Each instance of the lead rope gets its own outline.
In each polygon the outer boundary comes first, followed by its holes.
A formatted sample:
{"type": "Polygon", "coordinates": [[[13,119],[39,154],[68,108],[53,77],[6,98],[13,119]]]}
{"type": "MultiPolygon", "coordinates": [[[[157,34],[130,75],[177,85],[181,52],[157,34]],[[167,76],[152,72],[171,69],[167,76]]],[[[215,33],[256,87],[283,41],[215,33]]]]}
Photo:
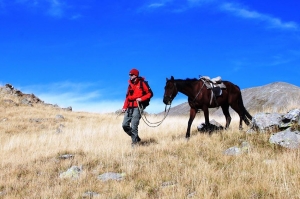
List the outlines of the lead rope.
{"type": "Polygon", "coordinates": [[[157,122],[150,122],[147,118],[145,114],[143,114],[143,111],[139,102],[140,101],[137,101],[138,105],[138,107],[141,117],[147,126],[152,127],[156,127],[160,126],[167,116],[170,110],[171,106],[171,104],[169,107],[167,111],[166,110],[167,105],[166,104],[165,110],[165,114],[162,120],[157,122]]]}

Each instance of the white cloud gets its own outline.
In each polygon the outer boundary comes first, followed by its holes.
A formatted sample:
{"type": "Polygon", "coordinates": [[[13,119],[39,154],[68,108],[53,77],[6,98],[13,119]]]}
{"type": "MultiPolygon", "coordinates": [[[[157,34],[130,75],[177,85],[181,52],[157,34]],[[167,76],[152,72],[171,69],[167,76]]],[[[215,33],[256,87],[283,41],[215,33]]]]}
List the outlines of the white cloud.
{"type": "Polygon", "coordinates": [[[217,0],[187,0],[187,3],[190,5],[201,5],[209,3],[212,3],[216,1],[217,0]]]}
{"type": "Polygon", "coordinates": [[[64,4],[59,0],[49,0],[50,5],[50,9],[49,7],[48,12],[51,16],[60,17],[63,15],[64,4]]]}
{"type": "Polygon", "coordinates": [[[51,95],[45,94],[41,94],[38,96],[40,99],[45,101],[45,103],[56,104],[61,107],[67,107],[71,106],[74,112],[75,111],[80,111],[98,113],[105,113],[114,112],[117,110],[121,109],[123,105],[123,101],[119,100],[113,101],[115,100],[102,100],[100,99],[96,101],[94,100],[93,93],[89,93],[84,97],[78,93],[63,93],[61,94],[51,95]]]}
{"type": "MultiPolygon", "coordinates": [[[[291,30],[297,30],[299,29],[299,25],[297,23],[293,22],[285,22],[280,19],[276,17],[272,17],[272,16],[254,11],[249,10],[241,5],[232,3],[224,3],[220,6],[221,10],[239,17],[249,19],[260,21],[265,23],[270,28],[284,29],[291,30]]],[[[148,5],[146,9],[153,9],[160,8],[164,7],[174,12],[183,12],[188,10],[192,8],[201,6],[205,4],[209,4],[216,3],[219,1],[217,0],[188,0],[184,1],[172,0],[166,0],[158,2],[154,2],[148,5]]]]}
{"type": "MultiPolygon", "coordinates": [[[[99,96],[98,91],[91,91],[93,92],[85,93],[41,93],[37,95],[41,100],[45,101],[45,103],[56,104],[62,107],[67,107],[71,106],[74,111],[81,111],[97,113],[105,113],[114,112],[123,108],[124,99],[108,100],[103,100],[100,98],[96,98],[99,96]]],[[[151,113],[157,113],[165,111],[165,105],[161,99],[153,98],[155,99],[151,99],[150,104],[146,109],[146,112],[151,113]]],[[[187,101],[186,99],[175,99],[173,102],[172,107],[178,105],[187,101]]]]}
{"type": "MultiPolygon", "coordinates": [[[[155,98],[153,99],[151,99],[150,104],[146,109],[145,111],[149,113],[157,113],[164,112],[166,107],[162,100],[164,99],[155,98]]],[[[187,102],[187,99],[185,99],[175,98],[172,103],[172,106],[170,107],[174,107],[185,102],[187,102]]]]}
{"type": "Polygon", "coordinates": [[[147,6],[150,8],[157,8],[162,7],[166,4],[162,3],[153,3],[147,6]]]}
{"type": "Polygon", "coordinates": [[[166,7],[175,0],[156,0],[151,2],[150,3],[143,6],[143,7],[139,9],[139,11],[152,10],[161,8],[166,7]]]}
{"type": "Polygon", "coordinates": [[[70,20],[71,18],[71,20],[75,20],[79,19],[83,17],[81,14],[74,14],[76,15],[71,16],[70,20]]]}
{"type": "MultiPolygon", "coordinates": [[[[114,112],[118,110],[122,109],[125,98],[122,91],[120,97],[109,96],[110,99],[107,98],[108,93],[111,94],[111,89],[108,88],[104,89],[98,89],[99,85],[94,84],[90,83],[82,83],[62,82],[60,83],[55,83],[47,85],[36,85],[28,86],[20,88],[15,88],[20,90],[24,93],[30,94],[32,93],[46,103],[52,104],[56,104],[60,107],[65,108],[71,106],[74,111],[80,111],[98,113],[105,113],[114,112]]],[[[146,110],[146,112],[151,113],[157,113],[165,111],[165,106],[161,98],[152,98],[149,105],[146,110]]],[[[178,105],[187,101],[186,99],[175,98],[173,102],[172,107],[178,105]]]]}
{"type": "Polygon", "coordinates": [[[68,7],[65,2],[66,1],[58,0],[15,0],[15,3],[23,5],[29,8],[30,9],[34,9],[47,14],[53,17],[57,17],[58,18],[63,17],[64,14],[67,7],[68,7]]]}
{"type": "Polygon", "coordinates": [[[239,5],[231,3],[223,3],[221,7],[223,11],[229,12],[230,13],[239,17],[256,20],[258,20],[266,23],[269,27],[274,28],[287,29],[291,29],[295,30],[299,28],[297,23],[293,22],[283,22],[281,19],[264,14],[255,11],[251,11],[239,5]]]}
{"type": "Polygon", "coordinates": [[[79,108],[86,104],[96,103],[102,96],[101,91],[106,92],[102,89],[96,89],[97,84],[87,83],[81,83],[63,82],[58,83],[54,83],[46,85],[33,85],[25,87],[18,89],[25,93],[33,93],[43,101],[46,103],[55,104],[59,105],[61,107],[66,107],[71,106],[75,108],[79,107],[79,108]]]}
{"type": "MultiPolygon", "coordinates": [[[[168,9],[169,11],[174,12],[182,12],[186,11],[191,8],[201,6],[201,5],[211,3],[217,1],[215,0],[187,0],[183,1],[175,0],[163,0],[159,1],[156,1],[151,3],[146,6],[144,6],[148,9],[155,9],[164,7],[168,9]]],[[[143,8],[142,10],[144,10],[143,8]]]]}

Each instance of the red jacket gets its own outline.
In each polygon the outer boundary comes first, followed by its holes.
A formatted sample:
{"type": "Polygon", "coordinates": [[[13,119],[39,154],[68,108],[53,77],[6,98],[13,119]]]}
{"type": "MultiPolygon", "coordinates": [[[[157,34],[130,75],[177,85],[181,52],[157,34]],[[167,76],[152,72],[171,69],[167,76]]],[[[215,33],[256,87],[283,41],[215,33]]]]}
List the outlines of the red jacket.
{"type": "Polygon", "coordinates": [[[148,88],[145,84],[146,83],[142,82],[143,89],[139,87],[141,86],[140,81],[142,81],[146,79],[142,77],[137,77],[134,82],[133,84],[130,79],[129,82],[128,80],[129,84],[125,100],[123,107],[123,109],[125,109],[133,107],[138,107],[137,101],[136,100],[137,98],[141,98],[141,101],[144,101],[150,99],[151,95],[148,88]],[[143,96],[143,92],[144,90],[145,94],[143,96]]]}

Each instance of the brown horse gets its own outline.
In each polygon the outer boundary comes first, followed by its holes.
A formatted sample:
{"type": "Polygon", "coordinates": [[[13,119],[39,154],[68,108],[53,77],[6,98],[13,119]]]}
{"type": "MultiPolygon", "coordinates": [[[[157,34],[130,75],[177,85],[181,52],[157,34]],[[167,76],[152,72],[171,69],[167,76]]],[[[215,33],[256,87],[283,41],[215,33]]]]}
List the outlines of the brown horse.
{"type": "Polygon", "coordinates": [[[204,81],[197,79],[188,79],[184,80],[180,79],[175,79],[172,75],[170,80],[168,77],[166,82],[163,102],[167,105],[170,105],[175,97],[180,92],[187,96],[188,96],[188,101],[190,108],[190,116],[189,120],[186,134],[186,138],[190,138],[190,128],[197,112],[199,109],[203,110],[205,118],[205,126],[208,127],[207,131],[210,131],[209,114],[209,108],[213,108],[221,106],[224,115],[226,119],[226,128],[230,126],[231,118],[229,112],[229,106],[238,113],[240,119],[239,128],[242,129],[242,121],[244,121],[248,126],[250,123],[248,119],[252,120],[252,117],[245,108],[243,102],[241,93],[240,88],[236,85],[228,81],[221,81],[227,87],[224,89],[222,89],[222,94],[216,97],[212,96],[212,91],[205,86],[204,81]]]}

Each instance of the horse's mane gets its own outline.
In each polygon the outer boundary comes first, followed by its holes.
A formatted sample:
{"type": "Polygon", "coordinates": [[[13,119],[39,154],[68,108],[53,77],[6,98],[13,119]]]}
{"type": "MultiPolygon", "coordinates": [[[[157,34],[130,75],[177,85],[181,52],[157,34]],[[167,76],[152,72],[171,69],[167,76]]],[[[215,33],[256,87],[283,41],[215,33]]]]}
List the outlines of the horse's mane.
{"type": "Polygon", "coordinates": [[[195,81],[199,79],[196,78],[186,78],[187,81],[195,81]]]}
{"type": "Polygon", "coordinates": [[[187,78],[185,79],[177,79],[175,80],[182,81],[196,81],[200,79],[194,78],[187,78]]]}

